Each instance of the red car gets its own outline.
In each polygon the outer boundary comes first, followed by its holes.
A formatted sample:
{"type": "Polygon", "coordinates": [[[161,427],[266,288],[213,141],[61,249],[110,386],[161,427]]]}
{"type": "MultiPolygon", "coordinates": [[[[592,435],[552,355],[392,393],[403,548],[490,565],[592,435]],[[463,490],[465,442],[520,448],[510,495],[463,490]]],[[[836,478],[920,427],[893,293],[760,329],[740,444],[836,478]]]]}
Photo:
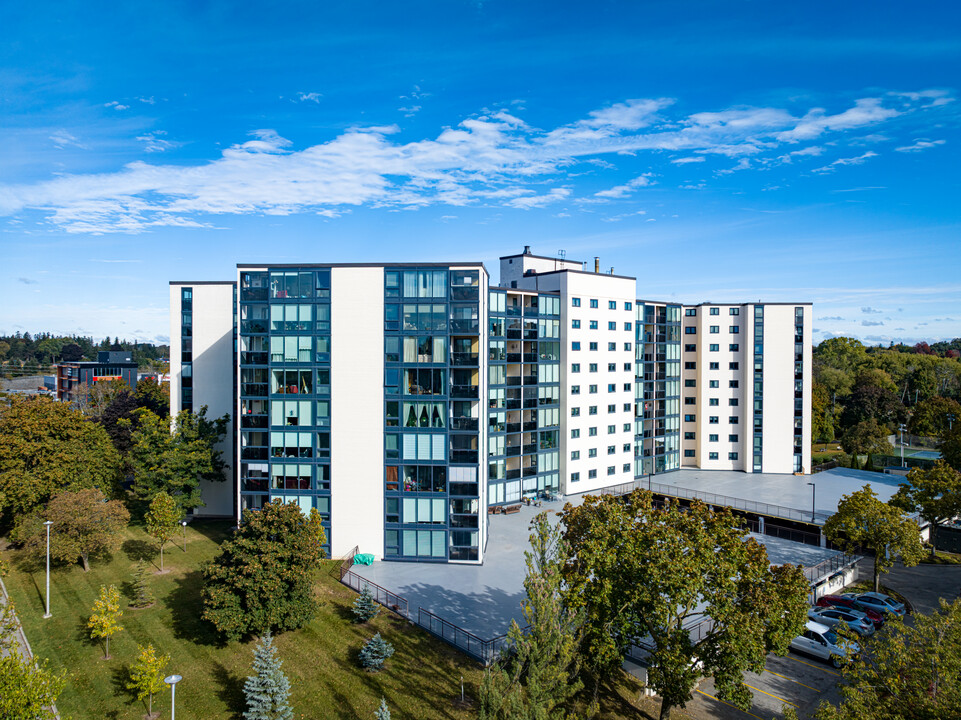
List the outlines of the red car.
{"type": "Polygon", "coordinates": [[[827,595],[817,599],[816,606],[823,607],[833,607],[846,608],[860,611],[865,613],[872,622],[876,630],[880,629],[884,622],[882,615],[875,611],[863,606],[855,601],[847,597],[836,595],[827,595]]]}

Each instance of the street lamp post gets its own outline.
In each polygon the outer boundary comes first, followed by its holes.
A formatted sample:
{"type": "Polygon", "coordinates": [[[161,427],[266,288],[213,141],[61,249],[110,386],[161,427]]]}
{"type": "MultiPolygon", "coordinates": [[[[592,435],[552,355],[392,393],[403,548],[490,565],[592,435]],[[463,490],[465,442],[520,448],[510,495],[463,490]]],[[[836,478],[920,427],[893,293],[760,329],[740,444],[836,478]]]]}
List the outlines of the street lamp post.
{"type": "Polygon", "coordinates": [[[904,446],[903,435],[905,428],[905,424],[899,425],[900,437],[901,461],[901,468],[905,467],[904,452],[904,446]]]}
{"type": "Polygon", "coordinates": [[[181,522],[183,533],[183,549],[185,553],[186,551],[186,528],[187,524],[186,520],[181,521],[181,522]]]}
{"type": "Polygon", "coordinates": [[[953,430],[953,422],[956,416],[952,413],[948,413],[947,412],[946,417],[949,423],[949,432],[953,430]]]}
{"type": "Polygon", "coordinates": [[[50,529],[53,523],[54,522],[48,520],[44,522],[46,529],[46,607],[46,611],[42,618],[46,619],[52,617],[50,610],[50,529]]]}
{"type": "Polygon", "coordinates": [[[171,720],[175,720],[175,689],[178,682],[182,680],[182,676],[174,674],[164,678],[164,682],[171,686],[171,720]]]}
{"type": "Polygon", "coordinates": [[[815,523],[816,519],[816,487],[814,482],[809,482],[806,484],[812,487],[812,523],[815,523]]]}

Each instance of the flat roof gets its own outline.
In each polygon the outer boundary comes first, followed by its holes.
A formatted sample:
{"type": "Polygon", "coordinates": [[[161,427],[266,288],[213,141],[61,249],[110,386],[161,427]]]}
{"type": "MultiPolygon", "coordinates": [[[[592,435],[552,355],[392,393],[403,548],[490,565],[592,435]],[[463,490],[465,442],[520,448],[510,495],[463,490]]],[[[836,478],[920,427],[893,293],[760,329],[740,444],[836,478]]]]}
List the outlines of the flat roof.
{"type": "Polygon", "coordinates": [[[633,276],[626,276],[613,274],[605,272],[598,272],[568,268],[561,269],[542,272],[535,272],[530,275],[525,275],[522,277],[538,277],[555,274],[566,273],[572,273],[614,278],[632,280],[636,281],[638,279],[633,276]]]}
{"type": "Polygon", "coordinates": [[[487,272],[483,262],[471,261],[458,261],[456,262],[389,262],[367,263],[275,263],[237,264],[237,269],[286,268],[337,268],[360,267],[397,267],[406,268],[429,267],[477,267],[482,268],[487,272]]]}
{"type": "Polygon", "coordinates": [[[168,285],[192,285],[190,286],[199,285],[236,285],[236,281],[170,281],[168,285]]]}
{"type": "Polygon", "coordinates": [[[529,253],[518,253],[510,255],[500,256],[500,260],[517,258],[518,257],[528,257],[537,259],[541,259],[553,261],[569,262],[583,265],[583,261],[571,260],[565,257],[553,256],[546,256],[529,253]]]}

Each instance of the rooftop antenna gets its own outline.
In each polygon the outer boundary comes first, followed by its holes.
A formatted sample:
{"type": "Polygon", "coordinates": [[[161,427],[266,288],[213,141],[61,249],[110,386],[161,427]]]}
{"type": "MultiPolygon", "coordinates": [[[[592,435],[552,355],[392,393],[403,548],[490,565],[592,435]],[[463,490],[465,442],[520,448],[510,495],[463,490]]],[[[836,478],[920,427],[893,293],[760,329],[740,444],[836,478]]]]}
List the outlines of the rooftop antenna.
{"type": "Polygon", "coordinates": [[[557,252],[559,258],[563,259],[562,260],[566,258],[566,250],[564,249],[559,249],[557,252]]]}

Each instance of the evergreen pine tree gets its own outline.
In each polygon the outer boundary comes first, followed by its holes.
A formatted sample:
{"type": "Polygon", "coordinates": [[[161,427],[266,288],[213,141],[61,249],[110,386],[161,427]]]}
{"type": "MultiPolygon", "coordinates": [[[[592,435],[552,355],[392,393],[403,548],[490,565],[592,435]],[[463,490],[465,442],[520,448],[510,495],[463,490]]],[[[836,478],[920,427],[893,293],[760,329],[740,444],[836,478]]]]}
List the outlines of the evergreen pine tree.
{"type": "Polygon", "coordinates": [[[293,711],[289,703],[290,685],[288,678],[281,670],[282,661],[277,658],[272,636],[269,631],[259,641],[254,654],[253,670],[256,674],[247,678],[244,687],[247,709],[243,714],[244,720],[293,720],[293,711]]]}
{"type": "Polygon", "coordinates": [[[371,672],[375,672],[380,671],[383,667],[385,661],[394,654],[394,648],[377,633],[374,637],[367,641],[361,650],[359,656],[362,666],[371,672]]]}
{"type": "Polygon", "coordinates": [[[859,469],[861,468],[859,460],[859,456],[854,452],[851,457],[851,462],[850,467],[853,469],[859,469]]]}
{"type": "Polygon", "coordinates": [[[134,599],[130,606],[137,608],[145,608],[154,603],[154,597],[150,589],[147,578],[147,565],[143,560],[139,560],[133,574],[133,587],[134,599]]]}
{"type": "Polygon", "coordinates": [[[386,702],[385,698],[382,697],[380,704],[375,714],[375,720],[391,720],[390,712],[386,702]]]}
{"type": "Polygon", "coordinates": [[[380,610],[369,585],[365,585],[358,598],[354,601],[352,610],[356,617],[356,622],[361,623],[367,622],[377,616],[380,610]]]}
{"type": "Polygon", "coordinates": [[[870,453],[867,455],[867,459],[863,469],[867,471],[873,471],[871,472],[877,471],[873,463],[871,454],[870,453]]]}

